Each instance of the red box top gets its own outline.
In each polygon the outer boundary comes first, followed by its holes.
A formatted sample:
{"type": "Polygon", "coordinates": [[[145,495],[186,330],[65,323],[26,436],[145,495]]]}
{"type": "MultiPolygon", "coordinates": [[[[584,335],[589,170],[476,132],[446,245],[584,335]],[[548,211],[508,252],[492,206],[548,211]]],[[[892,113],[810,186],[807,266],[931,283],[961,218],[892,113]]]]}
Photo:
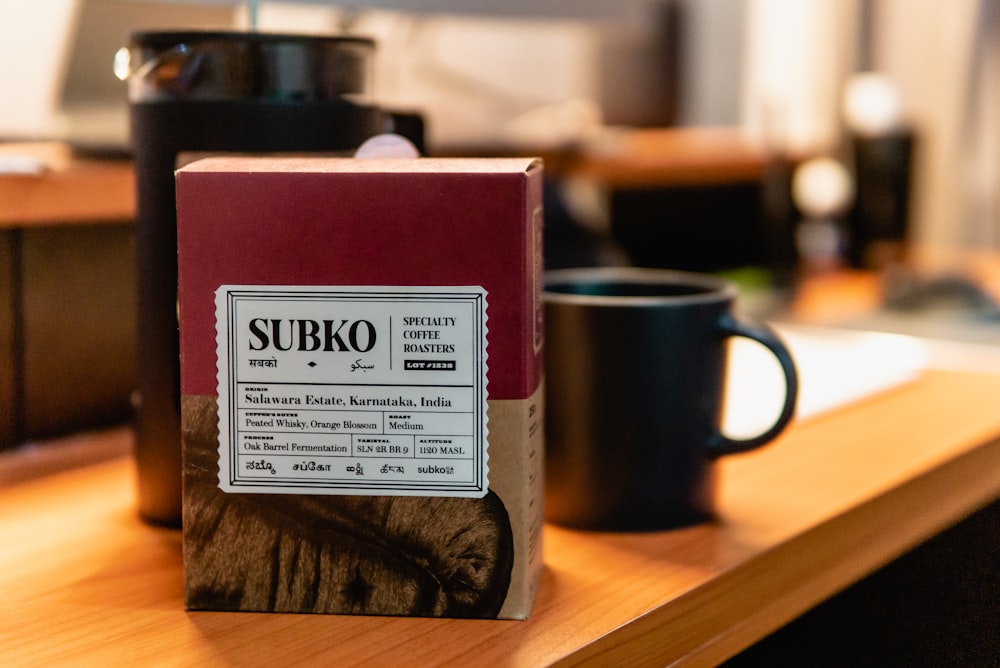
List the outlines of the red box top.
{"type": "Polygon", "coordinates": [[[177,207],[182,393],[216,394],[215,291],[221,285],[422,285],[431,286],[480,285],[487,290],[490,399],[520,399],[531,395],[540,381],[541,162],[529,158],[384,160],[380,159],[220,157],[201,160],[177,172],[177,207]]]}

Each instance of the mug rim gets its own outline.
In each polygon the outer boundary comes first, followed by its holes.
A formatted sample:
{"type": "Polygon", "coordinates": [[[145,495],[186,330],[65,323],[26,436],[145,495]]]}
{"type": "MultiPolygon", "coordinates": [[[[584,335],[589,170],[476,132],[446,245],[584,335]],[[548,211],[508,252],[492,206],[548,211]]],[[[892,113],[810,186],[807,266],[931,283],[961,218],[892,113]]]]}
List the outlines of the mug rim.
{"type": "Polygon", "coordinates": [[[603,306],[678,305],[718,302],[736,298],[737,292],[735,284],[723,278],[700,273],[666,269],[631,267],[586,267],[565,269],[547,270],[544,275],[542,294],[544,301],[554,303],[599,305],[603,306]],[[697,293],[678,295],[606,295],[556,291],[551,288],[557,284],[590,284],[627,283],[648,285],[687,286],[703,290],[697,293]]]}
{"type": "Polygon", "coordinates": [[[375,39],[367,36],[350,34],[312,34],[275,31],[248,31],[233,29],[142,29],[134,31],[129,35],[130,46],[138,48],[171,48],[181,45],[201,45],[213,43],[223,43],[237,45],[295,45],[303,47],[350,45],[364,46],[373,49],[377,46],[375,39]]]}

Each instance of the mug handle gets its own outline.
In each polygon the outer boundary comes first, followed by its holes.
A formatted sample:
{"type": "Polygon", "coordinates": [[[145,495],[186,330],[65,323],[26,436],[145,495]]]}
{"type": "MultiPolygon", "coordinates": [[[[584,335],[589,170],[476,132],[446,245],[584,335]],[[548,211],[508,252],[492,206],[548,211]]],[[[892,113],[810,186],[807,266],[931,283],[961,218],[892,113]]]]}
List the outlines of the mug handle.
{"type": "Polygon", "coordinates": [[[708,447],[709,456],[714,458],[749,451],[764,445],[778,436],[788,424],[794,415],[798,396],[798,374],[789,350],[770,327],[763,323],[756,325],[743,324],[727,313],[719,322],[719,328],[726,337],[739,336],[753,340],[765,346],[777,359],[780,364],[785,380],[786,393],[781,413],[772,426],[764,432],[756,436],[744,439],[732,439],[718,430],[710,440],[708,447]]]}

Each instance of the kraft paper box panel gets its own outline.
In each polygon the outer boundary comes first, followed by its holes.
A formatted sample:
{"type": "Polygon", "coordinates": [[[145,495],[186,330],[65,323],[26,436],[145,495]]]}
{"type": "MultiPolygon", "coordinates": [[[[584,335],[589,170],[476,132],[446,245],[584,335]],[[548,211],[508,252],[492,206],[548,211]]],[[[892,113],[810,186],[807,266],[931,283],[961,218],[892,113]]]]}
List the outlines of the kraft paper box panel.
{"type": "Polygon", "coordinates": [[[450,159],[378,160],[220,157],[201,160],[177,172],[184,506],[185,601],[190,609],[514,618],[528,617],[541,569],[542,477],[541,164],[531,159],[450,159]]]}

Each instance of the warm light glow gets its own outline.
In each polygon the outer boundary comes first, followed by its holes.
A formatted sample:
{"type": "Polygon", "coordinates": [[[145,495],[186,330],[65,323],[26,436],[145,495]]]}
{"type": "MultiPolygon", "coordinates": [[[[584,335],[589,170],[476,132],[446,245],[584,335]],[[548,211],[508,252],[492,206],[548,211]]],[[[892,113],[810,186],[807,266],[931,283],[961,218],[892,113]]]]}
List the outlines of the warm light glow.
{"type": "Polygon", "coordinates": [[[901,98],[896,85],[885,75],[873,72],[855,75],[848,82],[845,88],[843,104],[844,114],[848,127],[857,133],[870,136],[886,133],[899,125],[901,117],[901,98]]]}
{"type": "Polygon", "coordinates": [[[796,204],[806,215],[816,218],[834,216],[843,212],[849,205],[853,197],[853,186],[846,168],[839,162],[830,158],[818,158],[803,163],[796,171],[793,178],[793,197],[796,204]]]}
{"type": "Polygon", "coordinates": [[[126,47],[121,47],[115,54],[113,64],[113,71],[115,75],[120,81],[127,81],[131,71],[130,62],[130,50],[126,47]]]}

